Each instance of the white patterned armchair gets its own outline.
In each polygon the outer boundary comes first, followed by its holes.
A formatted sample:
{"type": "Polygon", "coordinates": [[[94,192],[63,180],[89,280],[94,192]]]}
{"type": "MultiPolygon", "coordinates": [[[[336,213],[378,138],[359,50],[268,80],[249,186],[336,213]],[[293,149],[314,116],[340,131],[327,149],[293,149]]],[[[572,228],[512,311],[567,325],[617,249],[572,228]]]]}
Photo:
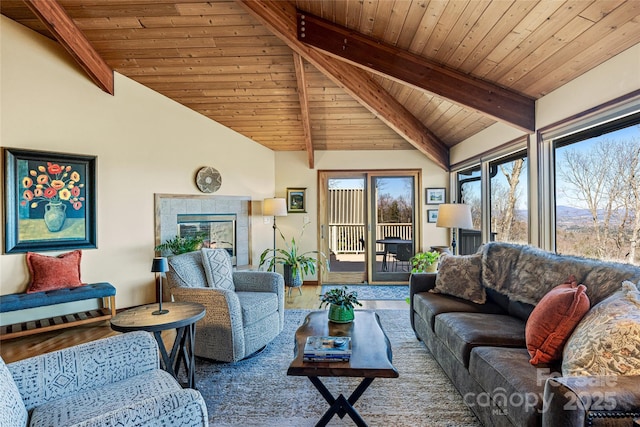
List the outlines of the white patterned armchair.
{"type": "Polygon", "coordinates": [[[150,426],[168,425],[189,427],[194,426],[208,426],[208,415],[204,400],[198,391],[191,389],[183,389],[171,375],[160,369],[157,342],[150,333],[140,331],[115,336],[45,354],[8,364],[0,359],[0,426],[22,427],[27,426],[49,427],[150,426]]]}
{"type": "Polygon", "coordinates": [[[174,301],[196,302],[206,306],[206,316],[197,323],[195,350],[196,356],[227,362],[233,362],[243,359],[261,349],[274,339],[282,331],[284,324],[284,281],[281,274],[261,271],[248,271],[234,272],[227,251],[222,249],[202,249],[202,250],[174,256],[168,258],[169,270],[166,274],[168,287],[167,291],[174,301]]]}

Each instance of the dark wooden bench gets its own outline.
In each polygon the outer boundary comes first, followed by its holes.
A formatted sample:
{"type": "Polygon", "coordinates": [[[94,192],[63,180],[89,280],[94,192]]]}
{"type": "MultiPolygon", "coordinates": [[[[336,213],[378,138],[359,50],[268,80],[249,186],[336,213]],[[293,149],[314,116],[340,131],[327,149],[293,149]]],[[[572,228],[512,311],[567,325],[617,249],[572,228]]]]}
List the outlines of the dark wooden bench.
{"type": "Polygon", "coordinates": [[[24,293],[0,295],[0,340],[14,338],[89,323],[111,319],[116,313],[115,299],[116,291],[114,286],[105,282],[101,282],[74,288],[67,288],[28,294],[24,293]],[[97,300],[96,306],[85,310],[77,311],[73,310],[73,303],[87,300],[97,300]],[[51,315],[40,317],[43,311],[51,312],[51,315]],[[12,320],[17,318],[25,318],[17,322],[12,320]]]}

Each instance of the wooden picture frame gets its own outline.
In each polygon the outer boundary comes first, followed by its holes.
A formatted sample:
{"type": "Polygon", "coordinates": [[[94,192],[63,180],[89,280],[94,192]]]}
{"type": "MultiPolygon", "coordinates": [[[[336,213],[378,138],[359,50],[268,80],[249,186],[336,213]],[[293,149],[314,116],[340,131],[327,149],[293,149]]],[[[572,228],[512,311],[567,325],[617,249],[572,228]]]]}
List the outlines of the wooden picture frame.
{"type": "Polygon", "coordinates": [[[287,188],[287,213],[306,213],[306,188],[287,188]]]}
{"type": "Polygon", "coordinates": [[[430,205],[441,204],[446,203],[446,188],[425,188],[425,204],[430,205]]]}
{"type": "Polygon", "coordinates": [[[427,222],[430,223],[435,223],[437,222],[438,214],[438,209],[431,209],[427,210],[427,222]]]}
{"type": "Polygon", "coordinates": [[[71,249],[96,248],[96,157],[81,155],[8,148],[3,148],[3,159],[5,167],[4,182],[5,201],[4,205],[5,237],[4,253],[22,253],[30,251],[47,251],[71,249]]]}

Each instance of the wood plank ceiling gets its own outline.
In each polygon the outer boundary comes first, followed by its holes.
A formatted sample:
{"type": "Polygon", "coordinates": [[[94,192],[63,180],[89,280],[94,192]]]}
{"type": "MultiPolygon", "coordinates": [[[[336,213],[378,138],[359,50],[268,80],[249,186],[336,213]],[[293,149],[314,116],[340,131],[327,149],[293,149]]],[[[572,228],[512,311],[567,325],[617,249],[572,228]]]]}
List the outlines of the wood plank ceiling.
{"type": "MultiPolygon", "coordinates": [[[[59,4],[110,68],[274,150],[307,150],[310,168],[314,164],[314,150],[379,150],[418,149],[446,170],[449,148],[500,120],[519,128],[532,128],[509,118],[516,104],[501,104],[496,94],[505,92],[508,99],[531,103],[640,41],[640,1],[606,0],[358,0],[310,0],[306,1],[238,0],[58,0],[59,4]],[[468,80],[478,88],[488,88],[486,100],[476,101],[485,95],[466,90],[459,94],[439,91],[436,80],[449,72],[468,80]],[[316,39],[314,48],[301,37],[295,9],[309,20],[328,25],[316,39]],[[355,42],[370,43],[366,55],[348,50],[355,42]],[[333,52],[331,34],[346,35],[333,52]],[[395,61],[383,60],[388,51],[395,61]]],[[[53,39],[51,31],[19,0],[1,0],[0,13],[53,39]]]]}

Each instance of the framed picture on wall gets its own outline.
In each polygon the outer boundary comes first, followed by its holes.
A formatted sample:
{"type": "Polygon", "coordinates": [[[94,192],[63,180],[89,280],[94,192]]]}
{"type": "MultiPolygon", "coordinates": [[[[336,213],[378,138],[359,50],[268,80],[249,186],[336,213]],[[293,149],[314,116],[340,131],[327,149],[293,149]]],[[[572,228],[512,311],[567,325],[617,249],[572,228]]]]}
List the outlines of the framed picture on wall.
{"type": "Polygon", "coordinates": [[[287,213],[306,213],[306,188],[287,188],[287,213]]]}
{"type": "Polygon", "coordinates": [[[29,251],[42,251],[87,248],[96,248],[96,157],[72,154],[5,148],[3,152],[5,171],[5,253],[21,253],[29,251]]]}
{"type": "Polygon", "coordinates": [[[435,223],[437,222],[438,214],[438,209],[431,209],[427,210],[427,222],[430,223],[435,223]]]}
{"type": "Polygon", "coordinates": [[[446,192],[445,188],[425,188],[425,203],[430,205],[435,204],[441,204],[446,203],[446,192]]]}

